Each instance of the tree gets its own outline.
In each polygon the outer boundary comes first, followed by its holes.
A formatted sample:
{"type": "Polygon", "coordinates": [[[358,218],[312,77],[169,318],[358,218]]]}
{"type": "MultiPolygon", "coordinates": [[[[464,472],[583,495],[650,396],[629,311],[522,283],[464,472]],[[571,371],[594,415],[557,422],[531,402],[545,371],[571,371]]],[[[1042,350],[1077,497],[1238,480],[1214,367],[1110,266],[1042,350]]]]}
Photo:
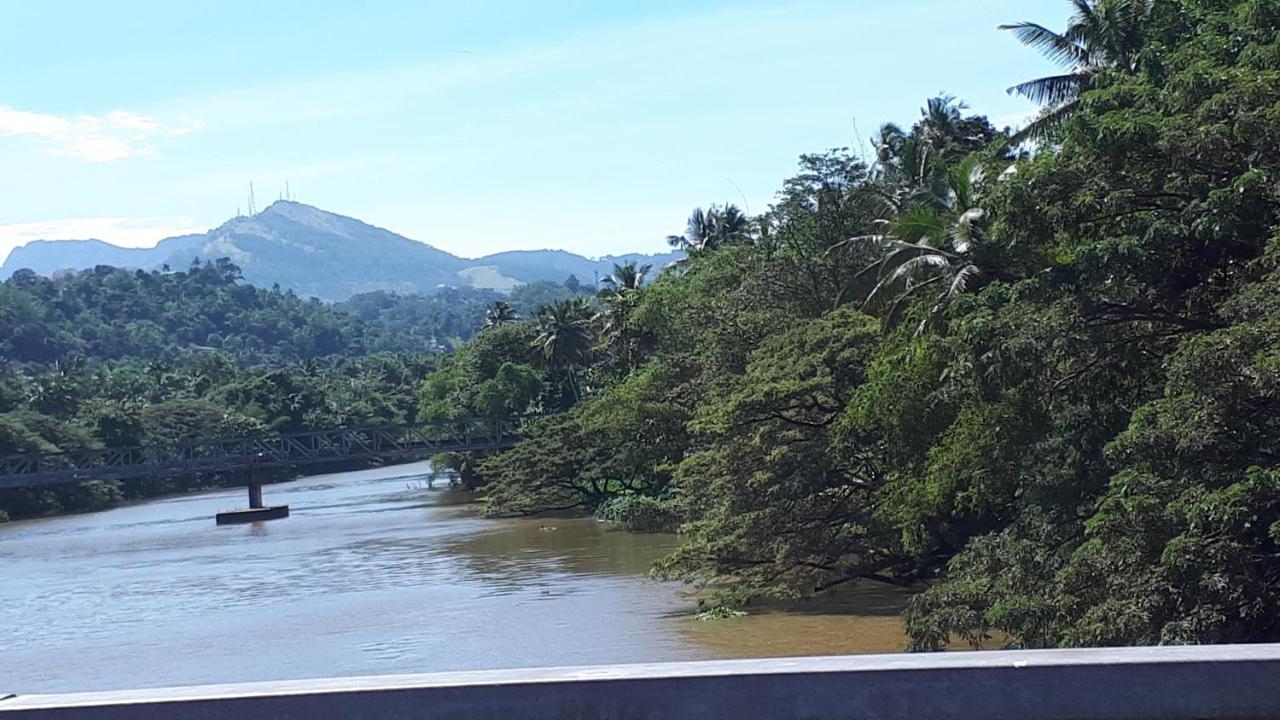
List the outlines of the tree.
{"type": "Polygon", "coordinates": [[[646,367],[601,394],[583,401],[566,412],[535,421],[526,426],[521,443],[512,451],[487,458],[479,471],[488,481],[485,490],[487,512],[497,515],[521,514],[575,508],[595,510],[614,498],[666,498],[674,464],[684,453],[689,438],[683,429],[689,415],[681,408],[666,401],[666,395],[675,379],[670,369],[655,365],[646,367]]]}
{"type": "Polygon", "coordinates": [[[513,308],[507,303],[503,301],[495,301],[489,308],[486,314],[485,323],[485,328],[489,328],[516,321],[517,316],[513,308]]]}
{"type": "Polygon", "coordinates": [[[534,324],[525,320],[493,326],[484,330],[424,378],[417,389],[418,415],[425,421],[444,421],[475,417],[514,417],[523,415],[537,408],[544,393],[544,373],[536,367],[538,360],[532,347],[538,332],[534,324]]]}
{"type": "Polygon", "coordinates": [[[926,316],[919,325],[918,332],[922,332],[929,321],[937,319],[948,304],[961,295],[975,290],[984,273],[973,260],[974,243],[981,239],[985,215],[978,202],[984,179],[984,171],[977,156],[972,154],[945,173],[945,195],[916,191],[909,206],[900,208],[894,217],[878,221],[884,232],[850,239],[846,244],[855,251],[881,255],[863,272],[875,274],[875,284],[867,295],[864,308],[886,310],[891,323],[905,301],[923,290],[932,289],[935,294],[926,316]]]}
{"type": "Polygon", "coordinates": [[[587,303],[579,297],[542,307],[537,318],[538,335],[532,344],[547,369],[562,379],[574,403],[582,399],[582,394],[579,377],[581,370],[589,361],[596,339],[591,325],[592,313],[587,303]]]}
{"type": "Polygon", "coordinates": [[[601,349],[611,351],[623,373],[634,367],[640,334],[632,325],[631,320],[647,275],[651,267],[647,265],[638,266],[635,262],[622,265],[615,264],[612,274],[603,280],[604,287],[597,295],[601,308],[594,318],[599,331],[601,349]]]}
{"type": "Polygon", "coordinates": [[[1078,109],[1081,94],[1091,87],[1098,75],[1109,70],[1133,74],[1139,70],[1144,39],[1143,28],[1155,4],[1154,0],[1071,0],[1076,11],[1064,32],[1058,33],[1032,21],[1001,25],[1000,29],[1012,32],[1023,44],[1038,50],[1067,72],[1023,82],[1009,89],[1009,93],[1023,96],[1045,107],[1041,116],[1010,138],[1014,145],[1028,139],[1047,140],[1078,109]]]}
{"type": "Polygon", "coordinates": [[[601,281],[606,287],[604,292],[611,292],[617,294],[636,291],[642,288],[647,274],[651,270],[651,265],[640,265],[634,262],[623,264],[615,264],[611,275],[605,277],[601,281]]]}
{"type": "Polygon", "coordinates": [[[906,583],[909,578],[887,575],[900,559],[891,528],[880,523],[872,512],[874,496],[884,479],[874,444],[836,444],[835,425],[863,381],[880,335],[876,320],[845,308],[808,322],[796,322],[766,340],[752,354],[744,375],[723,379],[719,393],[699,410],[690,427],[702,438],[704,448],[688,455],[678,466],[675,480],[693,520],[682,530],[687,540],[663,566],[665,574],[712,583],[727,583],[740,597],[761,594],[804,594],[867,578],[906,583]]]}
{"type": "Polygon", "coordinates": [[[696,207],[688,220],[685,235],[670,236],[666,239],[672,247],[690,252],[699,252],[711,250],[726,245],[749,242],[751,238],[751,221],[736,205],[728,204],[722,207],[713,204],[707,211],[696,207]]]}
{"type": "MultiPolygon", "coordinates": [[[[1051,147],[1026,162],[993,192],[985,248],[1028,270],[1007,281],[992,282],[962,304],[943,390],[918,402],[932,413],[1015,399],[1024,407],[1018,434],[990,433],[972,456],[932,446],[923,453],[980,482],[953,494],[998,509],[954,546],[942,577],[914,601],[905,619],[915,647],[929,650],[959,639],[977,643],[995,637],[1017,647],[1273,641],[1276,637],[1280,503],[1276,475],[1280,428],[1276,418],[1277,214],[1273,185],[1280,125],[1253,119],[1277,98],[1277,16],[1267,3],[1162,3],[1139,28],[1143,72],[1099,72],[1051,147]],[[1010,468],[994,476],[981,459],[995,456],[1010,468]]],[[[925,495],[924,473],[907,471],[899,495],[925,495]]],[[[957,516],[941,506],[933,520],[950,525],[957,516]]]]}

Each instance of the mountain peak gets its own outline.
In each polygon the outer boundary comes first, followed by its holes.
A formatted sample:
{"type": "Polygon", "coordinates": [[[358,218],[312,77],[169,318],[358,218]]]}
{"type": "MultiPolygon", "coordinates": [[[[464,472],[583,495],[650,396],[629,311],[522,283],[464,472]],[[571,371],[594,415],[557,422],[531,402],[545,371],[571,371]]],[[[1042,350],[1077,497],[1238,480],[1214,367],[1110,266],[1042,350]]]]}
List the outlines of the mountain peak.
{"type": "Polygon", "coordinates": [[[257,214],[258,216],[271,215],[294,216],[304,216],[308,215],[341,218],[349,220],[353,219],[303,203],[292,200],[278,199],[257,214]]]}

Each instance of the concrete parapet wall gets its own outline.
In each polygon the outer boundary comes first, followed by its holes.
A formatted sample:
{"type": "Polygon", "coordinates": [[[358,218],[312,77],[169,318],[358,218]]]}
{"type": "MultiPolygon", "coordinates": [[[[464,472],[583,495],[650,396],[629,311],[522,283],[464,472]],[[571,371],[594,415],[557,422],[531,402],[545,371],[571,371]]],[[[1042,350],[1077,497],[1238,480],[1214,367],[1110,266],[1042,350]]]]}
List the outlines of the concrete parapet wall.
{"type": "Polygon", "coordinates": [[[16,697],[0,701],[0,720],[440,720],[491,718],[502,720],[565,720],[607,718],[631,720],[832,718],[938,720],[1058,719],[1062,720],[1221,719],[1280,718],[1280,645],[1138,648],[895,655],[673,663],[583,668],[512,670],[277,682],[118,692],[16,697]]]}

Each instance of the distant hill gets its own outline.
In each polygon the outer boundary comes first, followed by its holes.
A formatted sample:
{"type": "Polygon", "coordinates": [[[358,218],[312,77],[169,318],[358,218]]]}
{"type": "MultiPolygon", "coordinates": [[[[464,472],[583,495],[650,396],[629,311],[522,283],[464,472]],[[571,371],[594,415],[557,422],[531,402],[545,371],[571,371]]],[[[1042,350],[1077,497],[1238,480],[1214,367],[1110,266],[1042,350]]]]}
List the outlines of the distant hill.
{"type": "Polygon", "coordinates": [[[49,276],[59,270],[72,269],[86,269],[100,265],[123,267],[158,267],[175,254],[195,247],[204,239],[205,235],[188,235],[164,239],[156,247],[144,249],[123,248],[98,240],[37,240],[14,249],[4,264],[0,266],[0,280],[6,279],[17,269],[28,268],[43,276],[49,276]]]}
{"type": "Polygon", "coordinates": [[[340,302],[358,294],[380,290],[401,293],[433,293],[441,286],[470,287],[508,292],[519,284],[541,281],[563,282],[572,274],[585,286],[610,273],[614,262],[630,260],[653,265],[656,270],[676,259],[679,254],[635,255],[590,259],[560,250],[510,251],[476,259],[465,259],[361,221],[292,201],[278,201],[256,215],[237,217],[204,234],[188,235],[162,240],[155,248],[139,249],[122,248],[97,240],[38,240],[15,249],[0,268],[0,280],[25,267],[47,277],[60,270],[84,270],[100,265],[151,270],[167,265],[176,270],[188,267],[193,260],[210,261],[225,257],[241,268],[246,282],[267,288],[274,284],[302,295],[340,302]]]}

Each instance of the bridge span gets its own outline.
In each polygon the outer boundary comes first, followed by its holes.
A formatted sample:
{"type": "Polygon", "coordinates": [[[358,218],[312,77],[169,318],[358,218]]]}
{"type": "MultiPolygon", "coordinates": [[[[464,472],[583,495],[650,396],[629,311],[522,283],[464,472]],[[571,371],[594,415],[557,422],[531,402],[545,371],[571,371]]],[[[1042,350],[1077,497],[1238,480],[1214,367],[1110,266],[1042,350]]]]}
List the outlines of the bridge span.
{"type": "MultiPolygon", "coordinates": [[[[40,487],[97,480],[122,479],[155,475],[185,475],[203,473],[237,473],[232,483],[249,487],[249,509],[267,511],[262,500],[261,481],[253,475],[255,470],[312,465],[342,461],[407,459],[433,453],[505,449],[515,445],[520,418],[470,418],[461,420],[410,425],[355,428],[228,439],[103,449],[79,449],[56,453],[31,453],[0,457],[0,489],[40,487]]],[[[268,512],[258,513],[257,520],[287,515],[287,508],[275,508],[275,516],[268,512]]]]}

